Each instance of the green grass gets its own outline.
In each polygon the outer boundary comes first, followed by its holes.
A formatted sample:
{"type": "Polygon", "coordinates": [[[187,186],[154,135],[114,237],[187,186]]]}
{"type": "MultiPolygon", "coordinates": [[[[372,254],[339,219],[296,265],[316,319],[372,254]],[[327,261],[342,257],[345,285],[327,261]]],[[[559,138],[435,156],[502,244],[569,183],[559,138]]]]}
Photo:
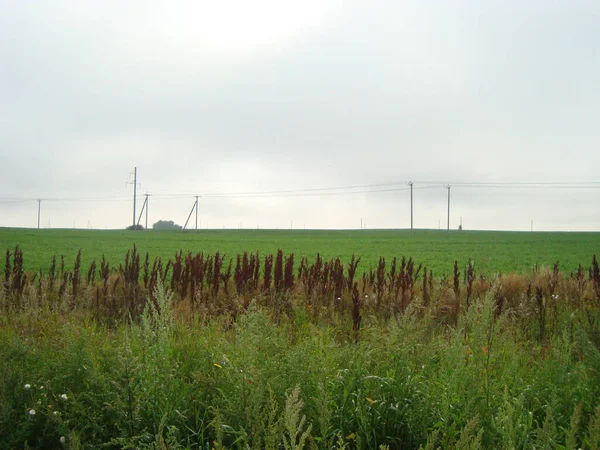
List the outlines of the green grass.
{"type": "Polygon", "coordinates": [[[576,269],[579,263],[588,267],[594,253],[600,254],[600,233],[455,231],[417,230],[412,234],[406,230],[365,230],[361,231],[295,230],[201,230],[197,232],[143,232],[76,230],[41,230],[0,228],[0,246],[2,250],[20,245],[24,252],[26,270],[48,269],[53,255],[64,255],[67,266],[71,267],[78,249],[83,249],[83,267],[104,254],[112,265],[123,261],[126,250],[136,244],[141,253],[149,252],[151,257],[172,258],[177,250],[214,253],[218,251],[232,257],[244,251],[258,251],[263,255],[276,252],[279,247],[286,253],[294,253],[297,260],[306,255],[312,261],[318,252],[326,259],[340,257],[345,264],[353,254],[362,257],[359,271],[375,267],[380,256],[389,260],[395,256],[413,257],[416,262],[424,264],[438,275],[451,275],[453,260],[458,260],[461,267],[469,260],[474,260],[479,273],[515,272],[522,273],[529,271],[534,264],[550,266],[558,260],[562,271],[568,272],[576,269]]]}
{"type": "Polygon", "coordinates": [[[492,296],[471,307],[455,327],[440,326],[430,315],[408,314],[386,322],[366,317],[358,344],[347,338],[344,322],[313,323],[304,308],[297,307],[293,318],[273,321],[268,309],[250,308],[232,327],[218,318],[186,324],[174,316],[170,300],[159,293],[160,315],[156,309],[146,310],[139,322],[111,327],[102,326],[85,313],[56,303],[52,311],[38,305],[36,298],[20,312],[9,312],[0,317],[0,448],[62,448],[85,448],[280,449],[284,448],[329,449],[416,449],[429,443],[426,448],[459,449],[597,448],[600,441],[600,354],[596,327],[590,325],[589,316],[598,319],[598,309],[578,310],[572,304],[560,303],[553,333],[541,342],[529,336],[527,330],[535,326],[535,317],[523,314],[494,318],[492,296]]]}
{"type": "MultiPolygon", "coordinates": [[[[349,276],[334,270],[328,279],[324,269],[308,268],[284,289],[275,281],[265,288],[263,279],[248,288],[217,269],[211,274],[191,265],[165,285],[155,284],[131,265],[115,275],[89,280],[71,264],[63,273],[23,278],[18,262],[0,287],[0,448],[291,449],[548,449],[600,449],[600,273],[598,267],[572,276],[549,270],[497,276],[484,280],[460,277],[415,280],[404,272],[378,271],[378,276],[352,284],[349,276]]],[[[419,243],[425,255],[455,257],[467,247],[493,259],[498,256],[493,237],[501,236],[506,255],[525,255],[514,259],[519,265],[539,248],[574,255],[561,237],[586,245],[581,254],[593,252],[588,235],[484,233],[448,234],[425,232],[412,236],[399,232],[219,232],[192,234],[56,231],[30,232],[12,231],[27,253],[37,251],[49,259],[56,249],[72,255],[81,247],[88,254],[106,253],[117,265],[134,238],[142,250],[168,257],[176,249],[237,252],[262,244],[285,248],[300,256],[327,246],[331,258],[344,241],[374,264],[380,252],[389,257],[393,243],[419,243]],[[535,245],[514,238],[538,238],[535,245]]]]}

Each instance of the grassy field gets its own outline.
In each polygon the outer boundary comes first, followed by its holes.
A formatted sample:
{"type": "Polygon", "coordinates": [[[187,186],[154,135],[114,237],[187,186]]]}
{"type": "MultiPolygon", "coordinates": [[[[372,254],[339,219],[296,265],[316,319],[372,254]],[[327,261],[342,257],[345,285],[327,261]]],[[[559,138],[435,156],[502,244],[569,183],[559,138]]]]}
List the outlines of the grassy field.
{"type": "Polygon", "coordinates": [[[395,256],[411,257],[418,263],[422,263],[438,275],[451,275],[454,259],[462,266],[472,259],[479,273],[515,272],[524,273],[530,270],[534,264],[549,266],[558,261],[563,272],[575,270],[579,264],[589,267],[593,254],[600,254],[600,233],[505,232],[416,230],[413,234],[406,230],[356,230],[352,231],[306,230],[203,230],[187,233],[158,231],[138,232],[82,230],[41,230],[0,228],[0,247],[13,249],[17,244],[23,249],[26,270],[49,269],[53,255],[64,255],[67,266],[72,266],[77,250],[83,249],[82,260],[84,267],[104,254],[113,265],[122,261],[127,250],[135,244],[143,255],[146,251],[153,257],[172,258],[177,250],[213,253],[218,251],[234,258],[238,253],[259,251],[263,255],[276,252],[279,247],[287,254],[294,253],[297,260],[306,255],[312,261],[318,252],[326,259],[340,257],[343,262],[348,262],[353,254],[362,257],[358,272],[376,266],[380,255],[389,260],[395,256]]]}
{"type": "Polygon", "coordinates": [[[346,449],[350,450],[435,449],[599,449],[600,441],[600,267],[592,255],[598,244],[598,234],[466,233],[379,231],[348,232],[228,231],[184,233],[1,230],[5,247],[23,246],[24,254],[15,250],[4,270],[0,297],[0,448],[213,449],[346,449]],[[374,272],[358,278],[352,264],[311,259],[319,250],[326,258],[362,255],[362,268],[376,265],[380,256],[411,255],[434,269],[417,275],[411,263],[380,264],[374,272]],[[209,254],[147,265],[131,254],[125,264],[124,253],[135,243],[153,256],[172,258],[177,248],[209,254]],[[47,264],[55,253],[69,256],[66,266],[31,276],[23,272],[47,264]],[[232,257],[245,250],[262,252],[259,271],[254,253],[230,266],[213,252],[218,250],[232,257]],[[450,272],[454,258],[464,263],[471,257],[479,266],[459,268],[449,277],[434,276],[450,272]],[[106,263],[87,267],[87,262],[104,254],[110,259],[112,271],[106,263]],[[550,263],[560,259],[566,272],[585,264],[575,274],[563,273],[550,263]],[[280,247],[296,256],[264,256],[280,247]],[[80,247],[86,256],[81,265],[72,260],[80,247]],[[480,269],[506,272],[482,278],[480,269]],[[529,270],[534,261],[551,267],[536,271],[529,270]]]}

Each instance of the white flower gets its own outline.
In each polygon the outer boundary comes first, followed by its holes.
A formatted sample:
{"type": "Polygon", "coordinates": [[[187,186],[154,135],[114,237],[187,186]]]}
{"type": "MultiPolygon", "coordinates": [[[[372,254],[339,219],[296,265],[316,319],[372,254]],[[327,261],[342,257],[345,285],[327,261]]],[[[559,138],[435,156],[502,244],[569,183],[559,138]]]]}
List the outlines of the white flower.
{"type": "Polygon", "coordinates": [[[56,416],[58,416],[59,412],[58,414],[58,411],[53,411],[53,415],[56,416]]]}
{"type": "Polygon", "coordinates": [[[42,387],[41,385],[39,389],[41,390],[45,389],[44,388],[43,384],[42,387]]]}
{"type": "Polygon", "coordinates": [[[29,384],[25,384],[24,387],[24,389],[30,389],[31,387],[31,385],[29,384]]]}
{"type": "Polygon", "coordinates": [[[67,399],[68,401],[68,396],[66,394],[62,394],[60,397],[61,399],[66,401],[67,399]]]}
{"type": "Polygon", "coordinates": [[[59,440],[61,444],[65,444],[66,440],[64,436],[61,436],[59,440]]]}
{"type": "Polygon", "coordinates": [[[29,413],[30,416],[34,416],[36,413],[37,412],[33,409],[30,409],[28,413],[29,413]]]}

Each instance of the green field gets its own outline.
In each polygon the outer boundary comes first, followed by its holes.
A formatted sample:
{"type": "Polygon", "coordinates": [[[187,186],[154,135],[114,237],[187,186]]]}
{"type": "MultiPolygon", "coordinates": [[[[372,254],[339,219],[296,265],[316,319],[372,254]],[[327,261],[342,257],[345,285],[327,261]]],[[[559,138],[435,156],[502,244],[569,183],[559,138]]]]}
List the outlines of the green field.
{"type": "Polygon", "coordinates": [[[600,234],[524,233],[405,231],[205,231],[194,233],[0,229],[0,242],[6,247],[23,246],[25,271],[49,266],[53,254],[67,254],[65,270],[47,271],[36,277],[24,275],[20,252],[15,252],[3,274],[0,302],[0,449],[25,448],[256,449],[339,450],[488,449],[599,449],[600,440],[600,268],[592,256],[599,247],[600,234]],[[193,258],[173,263],[170,272],[136,263],[124,264],[124,254],[134,244],[151,255],[172,258],[176,250],[223,252],[232,257],[245,250],[272,254],[279,247],[298,258],[261,259],[260,271],[250,262],[228,271],[219,257],[193,258]],[[380,257],[410,255],[434,269],[434,278],[387,265],[371,277],[356,278],[350,268],[311,262],[301,267],[300,256],[314,257],[319,250],[327,258],[340,256],[346,264],[353,253],[363,257],[362,269],[375,265],[380,257]],[[565,272],[580,264],[590,268],[565,277],[553,270],[532,272],[534,262],[549,266],[559,259],[565,272]],[[475,259],[478,271],[492,275],[481,279],[468,269],[447,277],[455,260],[475,259]],[[113,273],[103,264],[88,271],[86,265],[103,254],[108,257],[113,273]],[[84,252],[83,269],[72,260],[80,247],[84,252]]]}
{"type": "Polygon", "coordinates": [[[406,230],[354,230],[350,231],[308,230],[202,230],[195,232],[146,231],[142,232],[81,230],[41,230],[0,228],[0,247],[13,249],[17,244],[23,249],[26,270],[48,269],[53,255],[64,255],[66,264],[71,266],[78,250],[83,249],[83,267],[104,254],[112,266],[122,261],[127,250],[135,244],[143,255],[146,251],[153,257],[172,258],[177,250],[213,253],[218,251],[234,258],[238,253],[259,251],[261,255],[276,252],[279,247],[287,254],[294,253],[297,260],[306,255],[312,261],[318,252],[326,259],[338,257],[345,263],[354,255],[362,257],[359,271],[375,267],[381,255],[389,261],[393,257],[410,256],[418,263],[422,263],[439,275],[447,275],[451,273],[454,260],[458,260],[461,267],[470,260],[474,261],[478,272],[487,274],[530,271],[534,264],[549,266],[558,260],[562,271],[568,272],[577,268],[579,263],[588,268],[594,253],[600,254],[600,233],[455,231],[417,230],[412,234],[406,230]]]}

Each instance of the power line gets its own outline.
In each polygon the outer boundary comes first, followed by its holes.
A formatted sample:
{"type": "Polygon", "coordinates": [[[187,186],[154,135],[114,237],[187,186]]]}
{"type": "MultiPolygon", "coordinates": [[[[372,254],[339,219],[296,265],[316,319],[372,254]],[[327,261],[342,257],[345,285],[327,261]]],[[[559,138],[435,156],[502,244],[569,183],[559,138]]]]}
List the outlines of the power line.
{"type": "Polygon", "coordinates": [[[576,186],[570,185],[478,185],[474,184],[470,185],[463,184],[454,187],[465,188],[473,188],[492,189],[496,188],[517,189],[579,189],[599,189],[600,186],[588,185],[580,185],[576,186]]]}
{"type": "MultiPolygon", "coordinates": [[[[583,182],[524,182],[458,181],[451,182],[431,181],[409,181],[407,182],[380,183],[331,187],[261,191],[233,192],[211,192],[200,195],[207,198],[255,198],[317,196],[328,196],[362,194],[405,191],[411,189],[411,183],[413,189],[441,189],[449,185],[460,188],[508,188],[531,189],[600,189],[600,182],[589,181],[583,182]],[[371,188],[391,186],[389,189],[371,189],[371,188]]],[[[51,202],[106,201],[131,201],[131,197],[121,196],[87,196],[85,197],[0,197],[0,203],[10,203],[31,202],[41,200],[51,202]]],[[[181,193],[181,194],[155,194],[154,199],[166,199],[189,198],[190,194],[181,193]]],[[[127,184],[137,184],[137,170],[135,169],[133,182],[127,182],[127,184]]]]}
{"type": "Polygon", "coordinates": [[[0,203],[20,203],[37,201],[39,200],[51,202],[72,202],[85,201],[83,202],[92,201],[129,201],[132,199],[129,197],[120,197],[114,196],[116,197],[64,197],[60,198],[46,197],[41,198],[37,197],[23,198],[0,198],[0,203]]]}
{"type": "MultiPolygon", "coordinates": [[[[202,194],[203,197],[214,197],[237,196],[249,196],[273,194],[309,193],[314,192],[360,189],[375,187],[394,186],[405,185],[405,182],[397,182],[393,183],[382,183],[345,186],[314,188],[296,189],[276,190],[260,191],[240,192],[207,192],[202,194]]],[[[191,195],[187,193],[185,194],[164,194],[161,196],[165,198],[169,197],[173,198],[178,197],[188,197],[191,195]]]]}
{"type": "MultiPolygon", "coordinates": [[[[386,192],[403,191],[411,188],[401,187],[386,189],[364,189],[374,187],[409,185],[413,183],[414,189],[427,189],[444,188],[449,184],[456,185],[460,187],[470,187],[474,188],[478,187],[501,188],[507,187],[520,188],[563,188],[567,187],[574,188],[592,188],[596,189],[600,188],[600,182],[464,182],[444,183],[437,181],[426,181],[414,182],[385,183],[321,188],[244,192],[205,193],[201,196],[208,198],[258,198],[281,197],[318,196],[345,195],[386,192]],[[417,187],[417,183],[426,185],[417,187]],[[343,191],[341,192],[326,192],[328,191],[343,191]]],[[[156,198],[172,198],[189,197],[191,194],[159,194],[156,198]]]]}
{"type": "MultiPolygon", "coordinates": [[[[517,181],[453,181],[451,182],[444,182],[445,184],[460,185],[497,185],[501,186],[514,185],[554,185],[558,186],[567,185],[595,185],[600,187],[600,182],[596,181],[576,181],[578,182],[568,181],[564,182],[530,181],[523,182],[517,181]]],[[[441,184],[441,181],[427,181],[419,180],[414,183],[433,184],[441,184]]]]}
{"type": "Polygon", "coordinates": [[[279,194],[259,194],[237,195],[206,195],[207,198],[263,198],[286,197],[310,197],[329,196],[348,195],[368,193],[395,192],[408,190],[410,188],[393,188],[391,189],[363,190],[361,191],[333,192],[301,193],[279,194]]]}
{"type": "MultiPolygon", "coordinates": [[[[301,197],[324,196],[346,195],[372,193],[405,191],[410,190],[409,186],[401,188],[381,189],[360,190],[341,192],[313,192],[283,193],[247,193],[242,195],[228,194],[205,194],[201,197],[212,198],[264,198],[287,197],[301,197]]],[[[156,198],[167,199],[171,199],[180,198],[180,196],[157,195],[156,198]]],[[[414,189],[427,189],[436,188],[439,186],[415,186],[414,189]]]]}

